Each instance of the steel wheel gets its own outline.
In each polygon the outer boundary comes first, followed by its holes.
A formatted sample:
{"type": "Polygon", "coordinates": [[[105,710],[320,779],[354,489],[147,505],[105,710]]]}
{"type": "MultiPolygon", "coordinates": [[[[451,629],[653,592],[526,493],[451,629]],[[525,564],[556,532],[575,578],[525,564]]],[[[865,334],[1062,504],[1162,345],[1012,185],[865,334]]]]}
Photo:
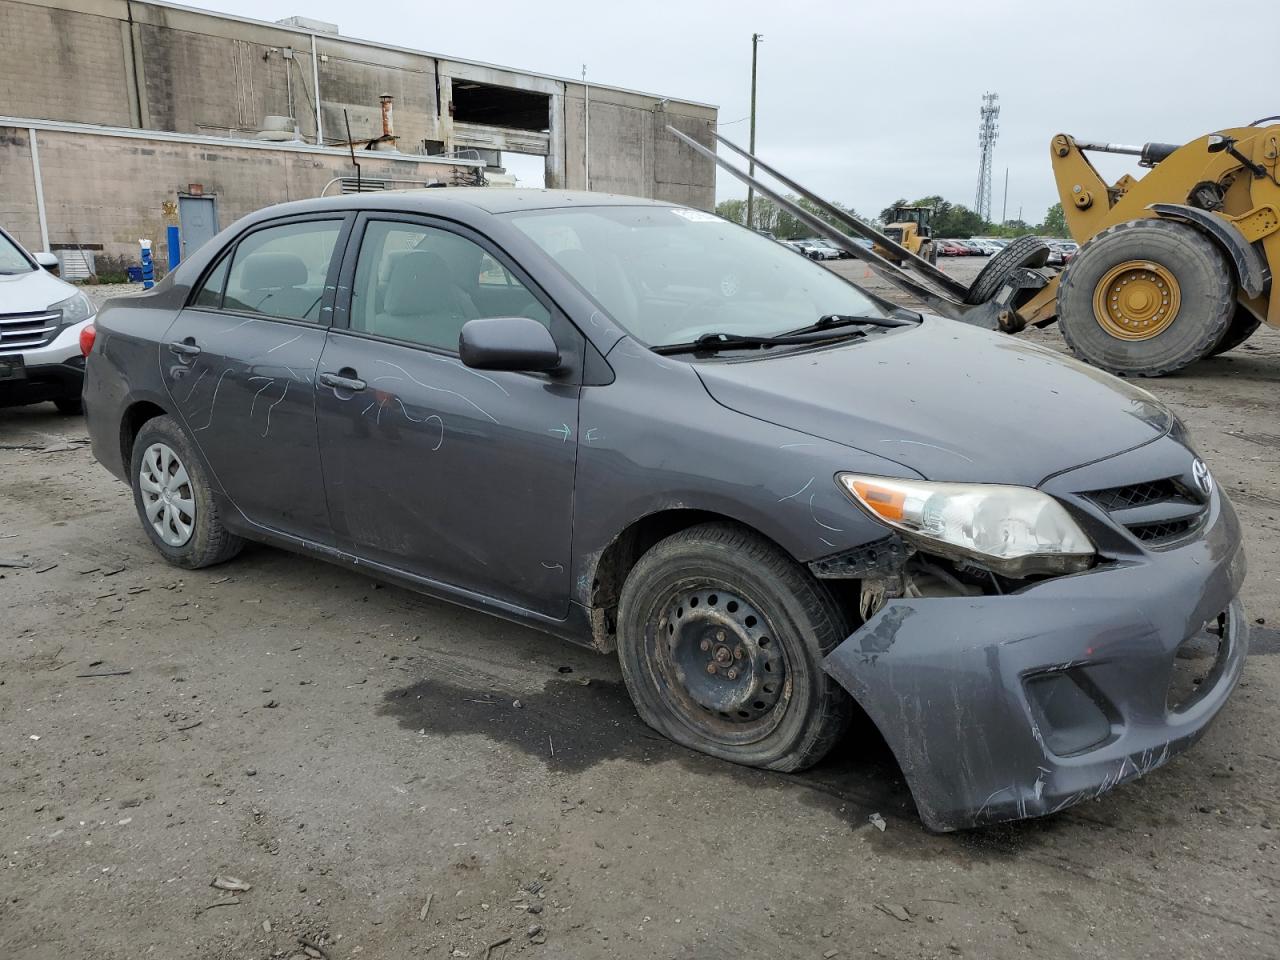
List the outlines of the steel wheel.
{"type": "Polygon", "coordinates": [[[1160,264],[1148,261],[1130,260],[1117,265],[1107,272],[1095,287],[1093,301],[1095,318],[1107,334],[1120,340],[1137,341],[1147,340],[1159,335],[1175,321],[1181,304],[1181,288],[1173,274],[1160,264]]]}
{"type": "Polygon", "coordinates": [[[164,443],[154,443],[146,449],[142,457],[138,477],[138,481],[147,520],[163,542],[173,547],[181,547],[189,541],[195,528],[196,514],[195,498],[188,472],[173,449],[164,443]]]}
{"type": "Polygon", "coordinates": [[[755,605],[735,591],[710,581],[688,585],[671,595],[659,617],[653,653],[653,667],[662,682],[656,685],[669,709],[705,737],[727,744],[749,743],[762,738],[777,726],[790,695],[790,681],[785,650],[773,640],[773,631],[755,605]]]}

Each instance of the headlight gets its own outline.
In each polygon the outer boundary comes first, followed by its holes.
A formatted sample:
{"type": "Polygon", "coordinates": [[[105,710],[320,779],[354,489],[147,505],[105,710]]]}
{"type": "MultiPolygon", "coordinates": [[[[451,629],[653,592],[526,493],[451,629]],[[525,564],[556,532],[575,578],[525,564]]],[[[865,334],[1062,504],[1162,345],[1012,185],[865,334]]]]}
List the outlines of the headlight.
{"type": "Polygon", "coordinates": [[[77,292],[73,296],[52,305],[48,309],[52,311],[59,311],[61,315],[61,324],[66,325],[77,323],[88,319],[94,315],[96,311],[92,302],[83,292],[77,292]]]}
{"type": "Polygon", "coordinates": [[[938,483],[840,473],[836,479],[852,498],[874,517],[899,530],[926,550],[953,558],[973,560],[1007,577],[1072,572],[1088,568],[1095,555],[1094,545],[1058,501],[1040,491],[1026,487],[985,484],[938,483]]]}

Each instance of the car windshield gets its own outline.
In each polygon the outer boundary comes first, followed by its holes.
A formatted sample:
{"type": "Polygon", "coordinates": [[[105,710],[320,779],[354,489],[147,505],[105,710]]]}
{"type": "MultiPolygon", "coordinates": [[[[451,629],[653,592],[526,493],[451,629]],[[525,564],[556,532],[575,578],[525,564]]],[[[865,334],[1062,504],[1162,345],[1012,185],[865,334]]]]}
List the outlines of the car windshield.
{"type": "Polygon", "coordinates": [[[4,234],[0,232],[0,275],[10,275],[20,273],[32,272],[34,268],[22,250],[4,234]]]}
{"type": "Polygon", "coordinates": [[[567,208],[509,214],[513,224],[556,261],[559,266],[633,336],[651,347],[686,342],[711,332],[742,336],[773,336],[813,324],[822,316],[835,315],[884,318],[887,312],[857,287],[828,270],[745,228],[703,211],[677,207],[635,206],[567,208]]]}

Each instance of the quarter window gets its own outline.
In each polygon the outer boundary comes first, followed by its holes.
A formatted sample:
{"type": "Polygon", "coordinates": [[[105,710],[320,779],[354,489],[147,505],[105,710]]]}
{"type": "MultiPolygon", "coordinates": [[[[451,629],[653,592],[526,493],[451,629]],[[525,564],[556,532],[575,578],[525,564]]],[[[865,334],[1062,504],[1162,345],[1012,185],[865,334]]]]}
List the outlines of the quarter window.
{"type": "Polygon", "coordinates": [[[326,279],[342,223],[341,219],[296,222],[255,231],[243,239],[236,248],[227,279],[222,308],[286,319],[318,321],[326,279]]]}
{"type": "Polygon", "coordinates": [[[223,292],[231,257],[225,254],[216,267],[209,273],[192,303],[193,306],[209,309],[220,309],[222,305],[223,292]]]}
{"type": "Polygon", "coordinates": [[[550,314],[522,283],[476,243],[451,232],[418,224],[390,221],[370,221],[363,235],[352,292],[351,329],[367,333],[456,352],[462,326],[470,319],[501,316],[526,316],[550,326],[550,314]]]}

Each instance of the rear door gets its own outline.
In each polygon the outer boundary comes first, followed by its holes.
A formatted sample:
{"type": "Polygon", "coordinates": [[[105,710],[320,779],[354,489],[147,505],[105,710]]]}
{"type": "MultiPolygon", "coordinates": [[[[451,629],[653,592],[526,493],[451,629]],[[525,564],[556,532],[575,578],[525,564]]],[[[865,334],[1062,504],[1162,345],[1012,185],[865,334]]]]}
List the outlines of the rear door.
{"type": "Polygon", "coordinates": [[[582,337],[520,271],[479,236],[455,225],[419,218],[370,213],[359,218],[340,284],[351,291],[349,311],[340,310],[321,357],[316,395],[318,424],[330,510],[336,529],[355,555],[423,577],[554,616],[567,612],[582,337]],[[529,316],[547,325],[576,372],[571,376],[471,370],[459,361],[457,343],[462,324],[481,315],[529,316]]]}
{"type": "Polygon", "coordinates": [[[165,335],[160,354],[165,383],[180,416],[224,491],[250,521],[276,531],[323,543],[332,541],[317,445],[313,381],[333,309],[334,287],[349,220],[343,213],[265,222],[239,237],[205,275],[192,298],[165,335]]]}

